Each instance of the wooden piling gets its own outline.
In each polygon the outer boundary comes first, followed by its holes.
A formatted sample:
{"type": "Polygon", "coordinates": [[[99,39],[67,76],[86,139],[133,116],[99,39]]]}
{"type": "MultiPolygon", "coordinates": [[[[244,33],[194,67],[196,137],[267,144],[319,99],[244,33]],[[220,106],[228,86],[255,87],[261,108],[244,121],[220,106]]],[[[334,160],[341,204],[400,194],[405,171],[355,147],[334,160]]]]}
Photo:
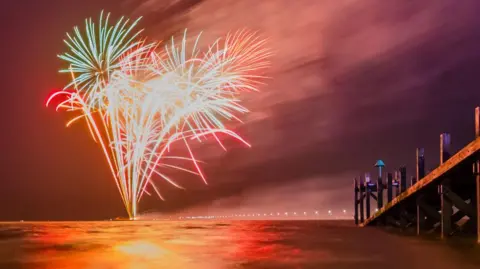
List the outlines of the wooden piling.
{"type": "Polygon", "coordinates": [[[450,183],[449,179],[444,179],[441,185],[440,186],[441,194],[440,192],[441,198],[441,237],[442,239],[446,238],[451,234],[452,230],[452,223],[453,207],[452,202],[448,198],[446,194],[446,189],[450,188],[450,183]]]}
{"type": "Polygon", "coordinates": [[[393,188],[394,192],[394,197],[397,197],[400,193],[400,174],[398,170],[394,172],[393,188]]]}
{"type": "Polygon", "coordinates": [[[383,192],[384,186],[383,181],[381,175],[380,175],[377,181],[377,208],[380,209],[383,207],[383,192]]]}
{"type": "MultiPolygon", "coordinates": [[[[424,195],[418,195],[416,198],[416,217],[417,225],[416,229],[417,235],[420,235],[422,230],[424,230],[425,226],[425,213],[423,209],[421,207],[423,196],[424,195]]],[[[425,164],[424,149],[422,148],[417,148],[416,151],[416,176],[417,180],[421,180],[425,175],[425,164]]]]}
{"type": "Polygon", "coordinates": [[[402,193],[406,191],[407,187],[406,167],[400,167],[399,171],[400,175],[400,193],[402,193]]]}
{"type": "Polygon", "coordinates": [[[480,137],[480,107],[476,107],[475,110],[475,138],[476,138],[480,137]]]}
{"type": "Polygon", "coordinates": [[[476,191],[476,205],[477,223],[477,243],[479,243],[480,245],[480,160],[476,160],[474,164],[475,166],[475,171],[476,191]]]}
{"type": "Polygon", "coordinates": [[[358,219],[359,215],[358,217],[359,198],[358,196],[359,190],[358,182],[356,178],[354,180],[354,216],[355,224],[357,225],[359,224],[358,219]]]}
{"type": "Polygon", "coordinates": [[[442,133],[440,136],[440,164],[442,164],[451,157],[451,137],[449,133],[442,133]]]}
{"type": "Polygon", "coordinates": [[[363,223],[364,221],[364,184],[362,179],[360,177],[359,188],[359,192],[360,198],[359,202],[360,216],[360,223],[363,223]]]}
{"type": "Polygon", "coordinates": [[[416,231],[417,235],[420,235],[422,231],[425,227],[425,213],[421,206],[423,198],[423,195],[421,194],[416,197],[416,222],[417,220],[416,231]]]}
{"type": "Polygon", "coordinates": [[[371,214],[370,205],[371,190],[369,185],[370,181],[370,176],[369,174],[365,174],[365,180],[364,184],[365,188],[365,207],[366,219],[369,219],[371,214]]]}
{"type": "Polygon", "coordinates": [[[390,203],[392,201],[393,197],[393,180],[392,173],[387,173],[387,202],[390,203]]]}
{"type": "Polygon", "coordinates": [[[425,165],[424,148],[417,148],[416,151],[416,176],[417,180],[421,180],[425,175],[425,165]]]}
{"type": "MultiPolygon", "coordinates": [[[[452,219],[451,219],[453,212],[453,207],[452,202],[448,198],[446,194],[446,189],[450,189],[450,180],[447,178],[445,178],[440,185],[441,209],[441,238],[443,239],[447,237],[451,234],[452,230],[452,219]]],[[[446,133],[440,134],[440,164],[442,164],[450,158],[451,154],[450,148],[451,142],[450,134],[446,133]]]]}
{"type": "MultiPolygon", "coordinates": [[[[480,245],[480,159],[477,159],[474,164],[475,186],[476,184],[476,204],[477,224],[477,243],[479,243],[480,245]]],[[[475,110],[475,139],[478,139],[480,136],[480,107],[476,107],[475,110]]]]}
{"type": "Polygon", "coordinates": [[[398,197],[398,171],[395,170],[393,173],[392,189],[393,197],[394,199],[397,195],[398,197]]]}

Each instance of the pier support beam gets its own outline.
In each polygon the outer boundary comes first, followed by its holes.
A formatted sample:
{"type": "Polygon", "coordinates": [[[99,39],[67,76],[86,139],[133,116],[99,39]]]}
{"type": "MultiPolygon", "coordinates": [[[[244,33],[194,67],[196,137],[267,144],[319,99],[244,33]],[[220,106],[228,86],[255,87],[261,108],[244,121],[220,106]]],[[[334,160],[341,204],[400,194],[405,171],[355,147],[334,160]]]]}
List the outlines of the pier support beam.
{"type": "Polygon", "coordinates": [[[442,133],[440,136],[440,164],[442,164],[451,157],[451,137],[449,133],[442,133]]]}
{"type": "Polygon", "coordinates": [[[387,202],[390,203],[392,201],[393,197],[393,177],[391,173],[387,173],[387,202]]]}
{"type": "Polygon", "coordinates": [[[480,137],[480,107],[476,107],[475,110],[475,138],[476,138],[480,137]]]}
{"type": "Polygon", "coordinates": [[[476,209],[477,231],[477,243],[480,244],[480,160],[478,159],[477,159],[474,164],[474,171],[476,190],[476,198],[475,205],[476,209]]]}
{"type": "Polygon", "coordinates": [[[479,243],[480,245],[480,161],[477,160],[476,163],[477,168],[476,181],[476,207],[477,225],[477,243],[479,243]]]}
{"type": "Polygon", "coordinates": [[[399,212],[400,220],[400,226],[402,230],[404,230],[408,228],[409,223],[411,223],[408,214],[405,209],[405,207],[402,203],[399,207],[400,214],[399,212]]]}
{"type": "Polygon", "coordinates": [[[359,223],[358,214],[359,201],[358,192],[359,194],[358,182],[356,178],[354,180],[354,220],[356,225],[360,224],[359,223]]]}
{"type": "MultiPolygon", "coordinates": [[[[417,230],[417,235],[421,235],[421,231],[425,229],[425,215],[424,211],[421,206],[423,202],[423,195],[419,195],[416,199],[416,213],[417,227],[416,232],[417,230]]],[[[422,148],[417,148],[416,151],[416,178],[418,181],[422,179],[425,175],[425,166],[424,149],[422,148]]]]}
{"type": "MultiPolygon", "coordinates": [[[[474,170],[476,190],[476,206],[477,226],[477,243],[479,243],[480,245],[480,160],[477,156],[477,159],[474,164],[474,170]]],[[[475,137],[477,140],[480,136],[480,107],[476,107],[475,112],[475,137]]]]}
{"type": "MultiPolygon", "coordinates": [[[[439,190],[441,201],[441,238],[443,239],[447,237],[451,234],[452,230],[452,222],[453,206],[451,200],[448,198],[447,193],[450,188],[450,180],[447,178],[442,181],[439,190]]],[[[440,164],[442,164],[451,157],[450,147],[451,143],[450,134],[446,133],[440,134],[440,164]]]]}
{"type": "Polygon", "coordinates": [[[369,186],[370,182],[370,176],[369,174],[365,174],[365,180],[364,184],[365,188],[365,205],[366,219],[369,219],[371,214],[370,203],[371,191],[369,186]]]}
{"type": "Polygon", "coordinates": [[[425,228],[425,215],[424,211],[421,207],[422,202],[423,198],[423,195],[419,195],[416,199],[416,218],[417,224],[416,231],[417,235],[420,235],[421,233],[425,228]]]}
{"type": "Polygon", "coordinates": [[[444,179],[444,182],[440,185],[441,205],[441,237],[442,239],[446,238],[451,234],[452,230],[452,222],[453,206],[451,201],[448,197],[447,194],[450,183],[449,179],[444,179]]]}
{"type": "Polygon", "coordinates": [[[411,175],[410,186],[411,186],[415,185],[417,181],[416,177],[412,176],[411,175]]]}
{"type": "Polygon", "coordinates": [[[400,185],[400,173],[398,170],[394,172],[393,184],[394,196],[396,197],[401,193],[400,190],[401,190],[400,185]]]}
{"type": "Polygon", "coordinates": [[[424,149],[422,148],[417,148],[416,151],[416,178],[418,181],[422,179],[425,175],[425,162],[424,149]]]}
{"type": "Polygon", "coordinates": [[[380,210],[383,206],[383,192],[384,186],[383,181],[381,177],[380,175],[377,181],[377,208],[380,210]]]}
{"type": "Polygon", "coordinates": [[[407,180],[406,171],[406,167],[401,167],[399,168],[400,178],[400,193],[402,193],[406,191],[407,189],[407,180]]]}
{"type": "Polygon", "coordinates": [[[360,223],[363,223],[364,221],[364,184],[362,180],[363,179],[360,179],[359,186],[359,190],[360,198],[359,202],[360,208],[360,223]]]}
{"type": "Polygon", "coordinates": [[[450,189],[444,185],[443,190],[444,194],[458,210],[462,212],[466,215],[471,219],[476,218],[476,214],[475,210],[471,207],[471,205],[466,203],[461,197],[456,194],[450,189]]]}

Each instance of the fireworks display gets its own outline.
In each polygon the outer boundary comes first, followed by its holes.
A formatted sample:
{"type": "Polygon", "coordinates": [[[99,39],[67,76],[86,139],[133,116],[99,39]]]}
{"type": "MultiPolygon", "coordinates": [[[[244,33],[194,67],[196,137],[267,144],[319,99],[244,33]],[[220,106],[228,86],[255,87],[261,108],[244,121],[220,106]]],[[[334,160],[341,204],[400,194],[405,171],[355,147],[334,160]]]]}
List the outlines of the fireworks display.
{"type": "Polygon", "coordinates": [[[58,57],[68,63],[68,67],[59,72],[71,74],[71,82],[62,90],[54,93],[47,99],[47,105],[54,99],[62,97],[56,108],[76,113],[67,125],[79,120],[85,120],[92,137],[101,147],[130,218],[134,219],[137,214],[139,202],[145,193],[149,196],[153,192],[163,199],[153,179],[157,178],[165,180],[179,188],[183,188],[167,175],[170,168],[197,175],[206,181],[191,146],[191,142],[201,142],[207,139],[215,139],[221,148],[226,149],[217,135],[224,134],[250,146],[245,140],[224,125],[225,121],[233,120],[240,121],[237,116],[249,111],[240,104],[241,92],[256,91],[264,77],[260,74],[268,67],[269,50],[265,46],[266,41],[247,31],[238,31],[217,40],[212,44],[201,50],[199,34],[192,42],[188,42],[186,30],[180,42],[176,43],[173,37],[163,45],[159,42],[149,42],[140,37],[141,31],[134,31],[139,19],[132,21],[122,18],[114,24],[109,24],[110,17],[102,12],[97,25],[90,18],[85,21],[84,32],[75,26],[73,35],[67,34],[66,44],[70,50],[58,57]],[[175,156],[170,149],[174,143],[185,147],[186,156],[175,156]]]}

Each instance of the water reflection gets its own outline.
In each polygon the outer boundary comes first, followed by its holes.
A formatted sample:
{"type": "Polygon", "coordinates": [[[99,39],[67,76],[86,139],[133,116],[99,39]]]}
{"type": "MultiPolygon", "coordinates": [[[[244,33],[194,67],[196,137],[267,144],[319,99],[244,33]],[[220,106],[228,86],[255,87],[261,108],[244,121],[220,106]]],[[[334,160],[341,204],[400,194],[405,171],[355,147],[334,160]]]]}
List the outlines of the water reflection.
{"type": "Polygon", "coordinates": [[[17,223],[0,223],[0,268],[53,269],[124,269],[177,268],[210,269],[239,268],[312,268],[316,269],[377,268],[457,268],[459,264],[463,269],[478,268],[455,256],[453,252],[427,241],[395,236],[376,229],[360,229],[344,223],[323,221],[245,221],[223,222],[207,221],[177,222],[140,222],[17,223]],[[395,260],[396,267],[390,262],[395,260]],[[432,259],[424,257],[437,257],[432,259]]]}
{"type": "MultiPolygon", "coordinates": [[[[199,222],[100,222],[58,223],[27,223],[3,224],[0,236],[2,247],[0,251],[0,265],[21,265],[26,268],[43,268],[48,269],[69,268],[127,268],[131,269],[150,268],[239,268],[235,266],[258,267],[254,264],[286,264],[301,258],[302,251],[288,244],[289,237],[295,236],[295,230],[288,225],[271,222],[199,222]]],[[[290,226],[298,225],[292,222],[290,226]]]]}

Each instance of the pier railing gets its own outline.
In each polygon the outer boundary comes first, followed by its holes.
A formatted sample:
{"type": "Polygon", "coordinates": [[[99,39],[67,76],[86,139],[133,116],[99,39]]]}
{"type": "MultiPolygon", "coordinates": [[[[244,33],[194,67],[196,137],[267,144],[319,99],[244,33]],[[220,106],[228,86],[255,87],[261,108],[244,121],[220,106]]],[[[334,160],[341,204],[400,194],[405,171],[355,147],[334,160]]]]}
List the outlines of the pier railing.
{"type": "Polygon", "coordinates": [[[376,181],[371,180],[370,175],[366,174],[359,178],[354,179],[354,191],[355,223],[361,227],[374,225],[381,226],[393,226],[408,231],[414,231],[419,235],[423,233],[438,233],[443,238],[460,234],[469,234],[477,236],[477,240],[480,244],[480,108],[476,107],[475,112],[475,139],[455,154],[451,153],[451,138],[449,133],[440,134],[440,162],[439,166],[425,175],[425,153],[423,148],[416,148],[416,175],[411,177],[409,185],[407,181],[406,167],[401,167],[392,173],[382,174],[383,161],[379,161],[376,166],[379,167],[379,175],[376,181]],[[376,210],[371,211],[371,201],[376,201],[376,210]]]}

